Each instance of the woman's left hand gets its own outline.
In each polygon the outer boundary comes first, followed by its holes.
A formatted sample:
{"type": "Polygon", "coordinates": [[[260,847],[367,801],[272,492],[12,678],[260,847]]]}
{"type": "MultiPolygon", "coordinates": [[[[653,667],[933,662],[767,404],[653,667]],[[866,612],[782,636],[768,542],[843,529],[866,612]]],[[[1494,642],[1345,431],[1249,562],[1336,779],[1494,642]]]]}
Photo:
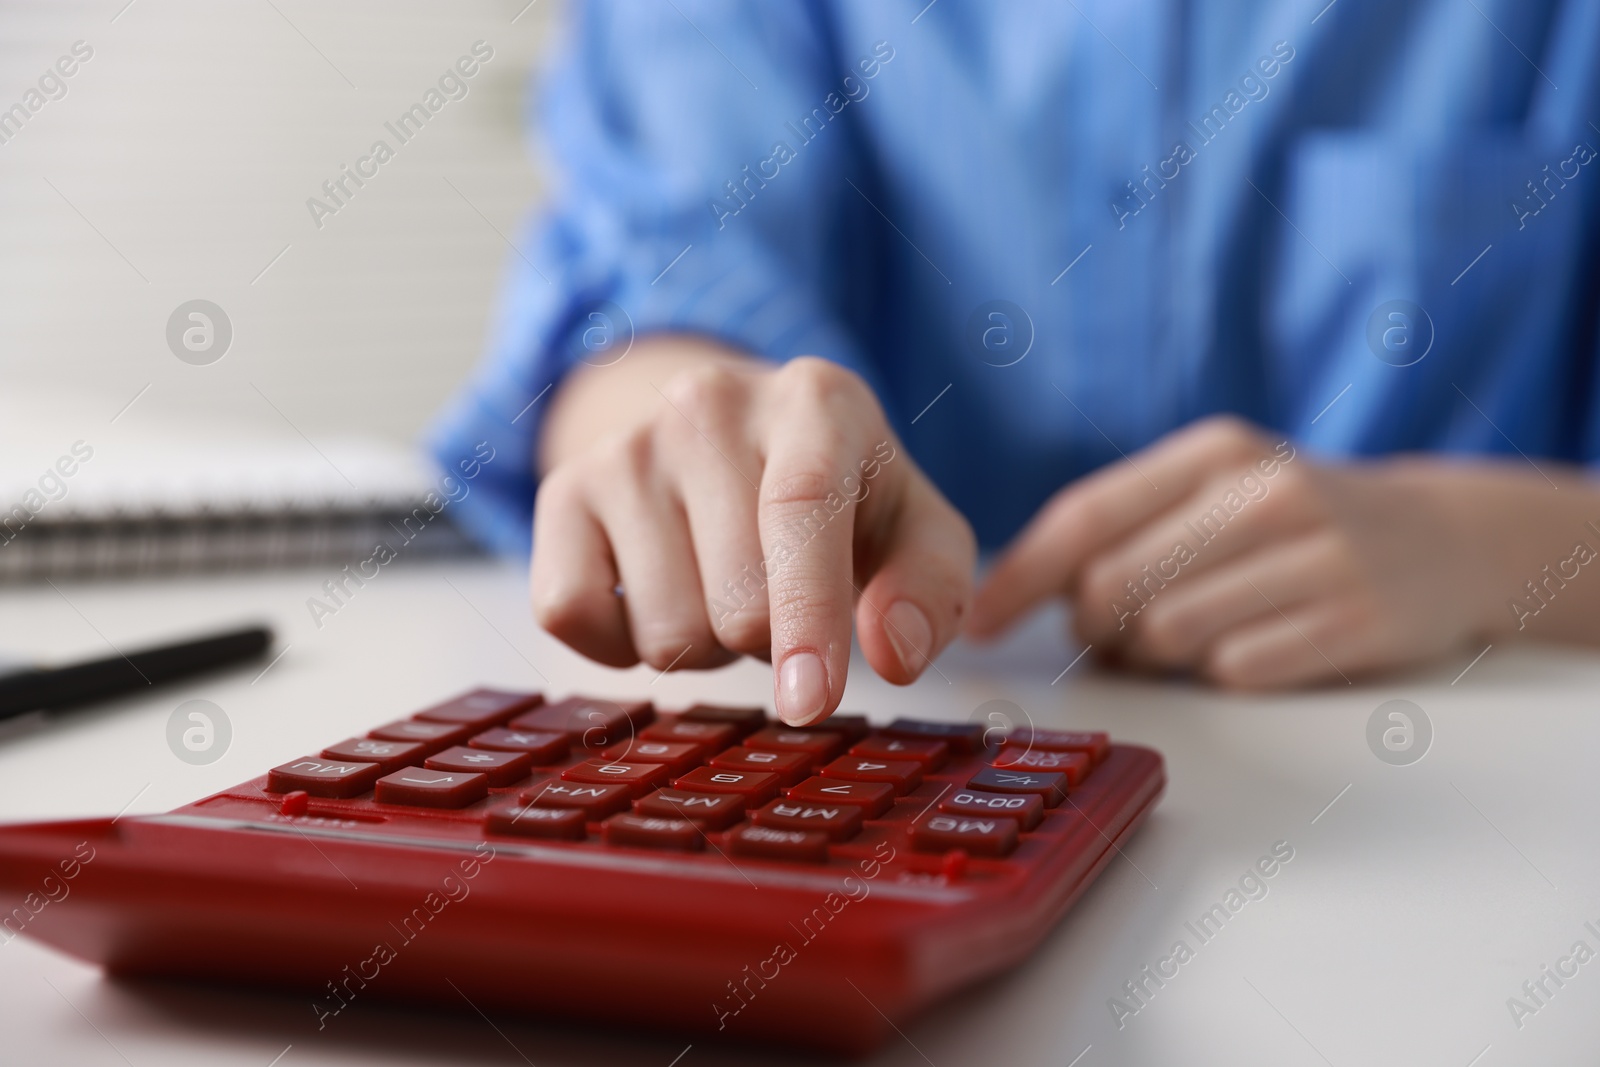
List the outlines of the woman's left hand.
{"type": "MultiPolygon", "coordinates": [[[[1467,464],[1415,458],[1340,466],[1317,464],[1288,444],[1233,418],[1213,418],[1194,424],[1065,488],[1047,503],[1003,555],[978,594],[967,632],[992,637],[1052,594],[1072,599],[1077,635],[1105,659],[1141,668],[1190,670],[1227,687],[1260,689],[1349,680],[1358,674],[1430,659],[1466,643],[1529,627],[1530,616],[1515,607],[1525,578],[1539,579],[1541,563],[1568,560],[1581,533],[1585,503],[1600,517],[1593,486],[1562,474],[1572,492],[1562,494],[1542,474],[1487,462],[1467,464]]],[[[1548,619],[1547,633],[1599,628],[1594,621],[1576,621],[1585,600],[1592,616],[1600,589],[1599,574],[1548,619]]]]}

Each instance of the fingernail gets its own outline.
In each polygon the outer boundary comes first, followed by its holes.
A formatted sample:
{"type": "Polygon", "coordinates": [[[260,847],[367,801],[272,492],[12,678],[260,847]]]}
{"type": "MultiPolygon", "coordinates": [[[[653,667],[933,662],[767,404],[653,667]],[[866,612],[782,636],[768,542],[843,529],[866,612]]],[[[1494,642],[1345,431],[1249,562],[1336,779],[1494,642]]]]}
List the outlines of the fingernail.
{"type": "Polygon", "coordinates": [[[826,672],[822,661],[815,653],[808,651],[796,651],[785,658],[780,668],[777,704],[778,716],[789,726],[803,726],[817,719],[825,709],[829,694],[826,672]]]}
{"type": "Polygon", "coordinates": [[[912,675],[918,675],[929,661],[933,641],[931,625],[923,611],[910,601],[900,600],[892,604],[885,614],[888,637],[905,671],[912,675]]]}

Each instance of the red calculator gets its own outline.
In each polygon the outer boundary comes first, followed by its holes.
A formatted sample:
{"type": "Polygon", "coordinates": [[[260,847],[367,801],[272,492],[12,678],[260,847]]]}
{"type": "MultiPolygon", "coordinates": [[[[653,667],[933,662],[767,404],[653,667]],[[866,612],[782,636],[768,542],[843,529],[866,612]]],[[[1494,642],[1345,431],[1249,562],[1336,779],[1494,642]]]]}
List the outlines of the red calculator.
{"type": "Polygon", "coordinates": [[[863,715],[837,714],[812,729],[783,726],[756,707],[699,706],[664,714],[648,703],[479,689],[283,764],[248,782],[163,815],[0,826],[0,940],[27,934],[120,975],[177,977],[286,988],[306,997],[309,1030],[333,1028],[351,1004],[380,999],[627,1026],[726,1041],[772,1043],[863,1055],[927,1005],[1023,960],[1119,850],[1164,789],[1163,759],[1154,750],[1109,742],[1105,734],[902,719],[876,727],[863,715]]]}

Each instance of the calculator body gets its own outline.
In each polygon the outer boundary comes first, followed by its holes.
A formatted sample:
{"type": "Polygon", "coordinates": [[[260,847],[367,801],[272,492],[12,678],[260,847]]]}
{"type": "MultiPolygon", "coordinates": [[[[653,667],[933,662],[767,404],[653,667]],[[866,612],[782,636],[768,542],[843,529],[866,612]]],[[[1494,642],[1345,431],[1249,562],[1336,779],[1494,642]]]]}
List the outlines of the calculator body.
{"type": "Polygon", "coordinates": [[[856,716],[794,732],[747,709],[697,707],[671,716],[644,705],[477,690],[404,721],[451,726],[359,792],[305,780],[306,764],[356,765],[339,745],[167,814],[0,826],[0,939],[28,935],[119,975],[180,978],[279,988],[305,997],[308,1030],[332,1028],[361,1001],[399,1001],[501,1017],[516,1014],[861,1056],[925,1008],[1027,957],[1126,842],[1164,788],[1159,754],[1090,734],[1036,731],[996,737],[975,727],[902,721],[879,728],[856,716]],[[565,754],[530,766],[474,757],[476,740],[566,735],[565,754]],[[413,796],[406,789],[452,789],[469,776],[498,777],[470,799],[413,796]],[[606,782],[616,768],[667,767],[644,781],[606,782]],[[450,723],[448,709],[478,699],[478,721],[450,723]],[[719,789],[756,785],[722,816],[719,789]],[[580,805],[620,784],[627,794],[601,808],[580,805]],[[806,760],[769,760],[755,753],[805,751],[806,760]]]}

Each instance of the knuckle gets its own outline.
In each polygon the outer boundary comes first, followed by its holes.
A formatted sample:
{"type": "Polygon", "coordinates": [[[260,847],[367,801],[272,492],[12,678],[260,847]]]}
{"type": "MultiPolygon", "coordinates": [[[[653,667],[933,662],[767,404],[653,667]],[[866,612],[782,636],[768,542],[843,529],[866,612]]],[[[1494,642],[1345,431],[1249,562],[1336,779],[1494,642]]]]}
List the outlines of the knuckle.
{"type": "Polygon", "coordinates": [[[823,504],[832,496],[837,496],[832,473],[825,470],[819,465],[802,465],[773,473],[762,488],[761,499],[764,505],[775,507],[804,507],[823,504]]]}
{"type": "Polygon", "coordinates": [[[1109,498],[1101,491],[1099,486],[1086,484],[1080,492],[1069,488],[1059,493],[1046,506],[1049,510],[1050,520],[1061,540],[1077,543],[1093,537],[1096,532],[1110,528],[1116,521],[1109,498]]]}
{"type": "Polygon", "coordinates": [[[609,591],[564,587],[557,581],[548,582],[539,580],[532,586],[532,608],[536,620],[542,628],[566,643],[571,644],[599,631],[603,626],[610,610],[612,597],[609,591]]]}
{"type": "Polygon", "coordinates": [[[1311,471],[1304,466],[1289,464],[1280,467],[1274,480],[1273,495],[1281,496],[1280,507],[1303,506],[1317,496],[1318,487],[1311,471]]]}
{"type": "Polygon", "coordinates": [[[1238,643],[1226,640],[1217,643],[1206,655],[1202,668],[1204,675],[1222,687],[1233,689],[1249,689],[1262,687],[1266,680],[1258,659],[1238,643]]]}
{"type": "Polygon", "coordinates": [[[1150,611],[1140,620],[1137,641],[1140,651],[1151,659],[1165,665],[1178,665],[1188,660],[1192,655],[1191,638],[1192,628],[1190,622],[1180,612],[1164,609],[1155,604],[1150,611]]]}
{"type": "Polygon", "coordinates": [[[1110,560],[1101,560],[1090,563],[1084,570],[1080,588],[1082,597],[1092,603],[1098,603],[1102,601],[1116,601],[1122,593],[1126,581],[1130,580],[1120,563],[1110,560]]]}
{"type": "Polygon", "coordinates": [[[658,670],[665,670],[671,665],[683,666],[713,653],[718,646],[705,631],[704,627],[676,621],[635,624],[634,643],[641,660],[658,670]]]}
{"type": "Polygon", "coordinates": [[[536,493],[535,504],[536,515],[549,512],[566,511],[582,505],[581,480],[569,464],[554,468],[540,480],[536,493]]]}
{"type": "Polygon", "coordinates": [[[656,450],[649,428],[642,426],[614,436],[597,447],[597,465],[601,470],[594,472],[604,478],[618,478],[636,482],[644,480],[654,465],[656,450]]]}
{"type": "Polygon", "coordinates": [[[833,409],[845,403],[871,397],[871,392],[862,379],[851,370],[829,360],[818,357],[804,356],[789,361],[778,373],[783,396],[808,407],[833,409]]]}
{"type": "Polygon", "coordinates": [[[717,363],[694,368],[677,374],[664,385],[663,391],[669,401],[687,416],[697,420],[714,418],[736,406],[743,391],[742,379],[730,368],[717,363]]]}
{"type": "Polygon", "coordinates": [[[853,377],[845,368],[829,360],[814,356],[801,356],[786,362],[779,372],[791,386],[824,390],[838,388],[846,377],[853,377]]]}
{"type": "Polygon", "coordinates": [[[1200,443],[1216,454],[1233,456],[1255,451],[1260,447],[1260,436],[1253,425],[1235,415],[1224,414],[1209,417],[1196,424],[1195,433],[1200,443]]]}
{"type": "Polygon", "coordinates": [[[771,648],[771,631],[764,605],[748,604],[718,619],[715,624],[715,634],[719,643],[725,648],[744,654],[758,654],[771,648]]]}
{"type": "Polygon", "coordinates": [[[1320,492],[1308,472],[1291,467],[1282,467],[1269,485],[1269,489],[1259,502],[1259,510],[1264,520],[1276,525],[1291,525],[1316,515],[1320,512],[1320,492]]]}

